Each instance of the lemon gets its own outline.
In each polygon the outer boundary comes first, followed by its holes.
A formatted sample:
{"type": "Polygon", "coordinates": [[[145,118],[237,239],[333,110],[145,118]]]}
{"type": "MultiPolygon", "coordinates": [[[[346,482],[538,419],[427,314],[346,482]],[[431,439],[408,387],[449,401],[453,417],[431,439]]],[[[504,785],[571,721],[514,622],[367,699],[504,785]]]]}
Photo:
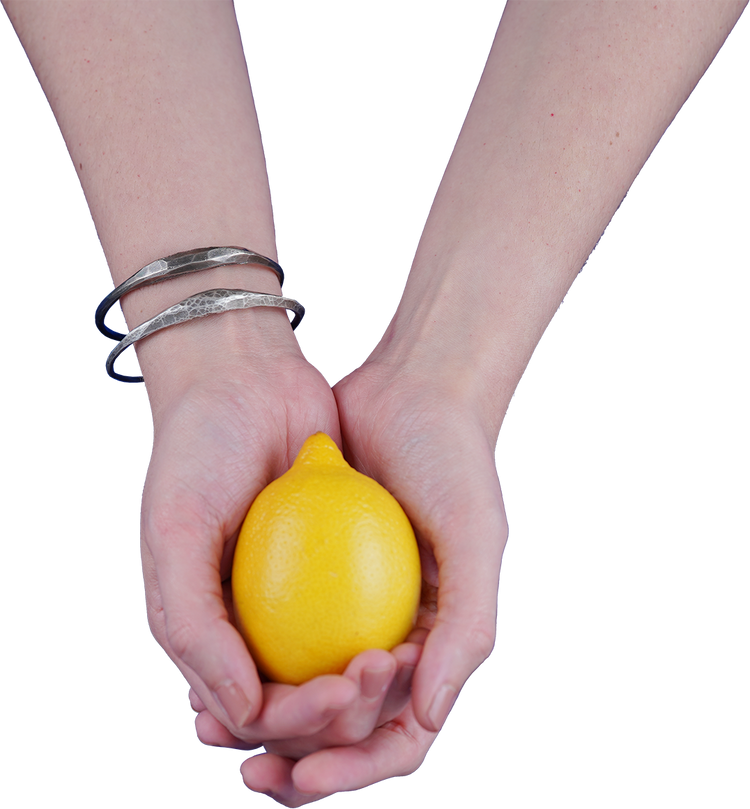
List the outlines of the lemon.
{"type": "Polygon", "coordinates": [[[308,437],[290,470],[267,486],[255,499],[241,529],[233,563],[232,584],[236,621],[258,667],[273,681],[298,684],[322,674],[341,673],[355,655],[369,648],[390,649],[404,640],[413,627],[420,597],[421,575],[417,545],[410,522],[394,497],[376,482],[348,465],[333,441],[322,432],[308,437]]]}

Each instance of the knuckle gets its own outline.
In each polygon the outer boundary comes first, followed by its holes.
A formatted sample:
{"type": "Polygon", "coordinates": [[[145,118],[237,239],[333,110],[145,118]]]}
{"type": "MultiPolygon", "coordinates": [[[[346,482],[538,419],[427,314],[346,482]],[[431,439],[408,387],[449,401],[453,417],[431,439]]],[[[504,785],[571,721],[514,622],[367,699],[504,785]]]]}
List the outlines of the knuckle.
{"type": "Polygon", "coordinates": [[[193,623],[183,616],[179,615],[170,615],[166,622],[164,636],[169,649],[179,660],[187,660],[190,656],[192,650],[195,646],[198,635],[197,629],[193,623]]]}
{"type": "Polygon", "coordinates": [[[467,639],[469,648],[478,665],[485,661],[491,654],[494,648],[496,636],[496,626],[494,620],[483,619],[475,624],[469,629],[467,639]]]}
{"type": "Polygon", "coordinates": [[[397,771],[392,774],[397,777],[411,775],[421,766],[431,745],[421,740],[404,725],[395,720],[384,724],[383,729],[393,732],[398,744],[399,752],[398,758],[399,764],[397,771]]]}

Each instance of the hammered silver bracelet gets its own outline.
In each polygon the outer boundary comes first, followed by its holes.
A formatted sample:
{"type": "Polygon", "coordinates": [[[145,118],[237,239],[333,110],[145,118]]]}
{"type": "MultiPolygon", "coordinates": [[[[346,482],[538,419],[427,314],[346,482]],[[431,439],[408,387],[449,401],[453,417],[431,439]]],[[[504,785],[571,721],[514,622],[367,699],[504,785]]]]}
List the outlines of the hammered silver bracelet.
{"type": "Polygon", "coordinates": [[[208,247],[197,250],[189,250],[152,261],[117,287],[108,291],[98,300],[93,313],[93,324],[97,334],[109,341],[120,340],[110,350],[104,360],[104,374],[110,381],[123,385],[143,385],[141,374],[128,374],[117,370],[116,364],[121,354],[137,341],[160,330],[196,318],[236,309],[249,309],[256,306],[272,306],[286,309],[293,329],[297,331],[307,318],[307,307],[301,300],[284,295],[273,295],[241,289],[211,289],[201,292],[175,304],[126,334],[107,323],[107,317],[122,296],[140,287],[182,275],[228,264],[259,264],[275,271],[283,289],[287,281],[284,265],[241,247],[208,247]]]}

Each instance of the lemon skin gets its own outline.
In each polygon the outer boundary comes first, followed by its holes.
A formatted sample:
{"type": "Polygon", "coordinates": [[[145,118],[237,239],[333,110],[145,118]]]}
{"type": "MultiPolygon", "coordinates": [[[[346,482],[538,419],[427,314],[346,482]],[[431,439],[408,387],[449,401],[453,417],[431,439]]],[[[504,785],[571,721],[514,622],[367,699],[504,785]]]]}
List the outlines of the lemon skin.
{"type": "Polygon", "coordinates": [[[412,629],[418,609],[421,585],[419,554],[413,530],[401,506],[385,488],[348,465],[333,441],[321,432],[308,438],[290,470],[265,488],[253,502],[240,532],[233,565],[232,584],[236,621],[257,665],[274,682],[298,684],[323,674],[342,673],[353,656],[371,647],[389,650],[403,641],[412,629]]]}

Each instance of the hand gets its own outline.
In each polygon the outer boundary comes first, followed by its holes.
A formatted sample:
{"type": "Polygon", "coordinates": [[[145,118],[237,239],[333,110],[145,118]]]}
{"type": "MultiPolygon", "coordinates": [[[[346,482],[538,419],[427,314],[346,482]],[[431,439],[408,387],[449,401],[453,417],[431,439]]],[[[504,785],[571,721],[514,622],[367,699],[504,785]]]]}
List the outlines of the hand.
{"type": "MultiPolygon", "coordinates": [[[[297,758],[324,747],[347,744],[366,738],[375,726],[400,713],[409,698],[411,675],[421,653],[420,635],[389,653],[374,649],[357,656],[342,677],[320,677],[299,687],[262,683],[243,640],[234,629],[229,578],[235,539],[248,507],[260,489],[287,470],[304,440],[316,430],[323,430],[340,442],[335,399],[325,381],[300,355],[285,323],[266,344],[275,348],[241,358],[211,348],[212,335],[199,324],[187,324],[182,333],[175,329],[159,347],[161,356],[145,358],[160,369],[173,366],[165,362],[165,355],[188,355],[200,378],[194,379],[192,370],[157,375],[149,386],[155,418],[155,444],[143,501],[143,560],[149,618],[154,635],[191,684],[191,702],[198,712],[197,732],[204,743],[250,749],[263,745],[278,755],[297,758]],[[199,369],[211,367],[206,380],[199,369]]],[[[266,320],[278,313],[255,313],[266,320]]]]}
{"type": "Polygon", "coordinates": [[[352,465],[381,482],[401,503],[412,522],[419,540],[426,599],[419,623],[430,631],[414,678],[413,700],[415,717],[424,728],[439,732],[464,682],[493,649],[500,565],[507,536],[507,523],[493,454],[499,426],[483,412],[480,398],[428,366],[415,372],[372,359],[335,387],[345,450],[352,465]]]}
{"type": "MultiPolygon", "coordinates": [[[[222,329],[232,327],[232,313],[167,330],[157,349],[173,358],[168,363],[160,356],[156,375],[144,368],[154,414],[154,447],[143,496],[142,519],[142,552],[148,614],[153,634],[182,672],[203,704],[237,736],[257,718],[263,706],[262,684],[244,641],[232,624],[228,583],[236,537],[250,503],[262,488],[288,469],[306,437],[320,429],[340,441],[335,399],[325,380],[301,355],[283,314],[274,309],[241,314],[258,324],[252,342],[243,333],[241,343],[251,348],[227,350],[222,329]],[[180,366],[180,357],[190,357],[189,365],[180,366]]],[[[338,704],[352,696],[350,683],[336,678],[316,694],[319,708],[338,704]]]]}
{"type": "Polygon", "coordinates": [[[494,641],[498,580],[507,527],[494,461],[494,440],[497,433],[470,399],[431,373],[408,375],[371,361],[335,387],[345,448],[350,464],[380,481],[396,496],[413,522],[420,546],[425,584],[417,637],[425,644],[413,677],[412,698],[398,714],[380,716],[371,733],[359,739],[350,737],[337,740],[331,731],[308,740],[266,745],[267,753],[247,760],[241,771],[248,787],[271,795],[286,806],[299,806],[338,791],[353,790],[393,776],[410,773],[420,765],[467,678],[490,653],[494,641]]]}
{"type": "Polygon", "coordinates": [[[389,652],[377,649],[367,650],[351,660],[342,677],[329,675],[321,676],[299,686],[264,683],[263,709],[255,721],[243,729],[242,738],[235,737],[211,715],[195,692],[190,689],[190,704],[197,713],[196,727],[199,738],[204,744],[241,749],[253,749],[263,745],[266,749],[295,760],[323,748],[353,743],[367,737],[375,726],[400,713],[409,698],[412,674],[421,653],[421,644],[417,637],[389,652]],[[338,686],[338,704],[327,697],[340,680],[346,681],[346,686],[338,686]]]}

